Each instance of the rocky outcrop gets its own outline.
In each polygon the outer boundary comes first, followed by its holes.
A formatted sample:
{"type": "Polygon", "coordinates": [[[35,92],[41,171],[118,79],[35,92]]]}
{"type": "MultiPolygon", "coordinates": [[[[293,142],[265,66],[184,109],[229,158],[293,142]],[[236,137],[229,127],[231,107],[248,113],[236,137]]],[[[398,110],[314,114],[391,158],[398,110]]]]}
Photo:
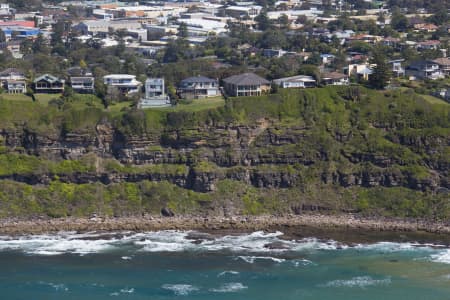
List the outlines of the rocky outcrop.
{"type": "MultiPolygon", "coordinates": [[[[450,166],[444,160],[427,165],[428,171],[427,176],[419,176],[406,170],[392,167],[405,164],[392,156],[382,154],[341,151],[342,158],[351,166],[369,164],[376,167],[371,167],[326,171],[319,167],[320,163],[329,163],[331,158],[327,152],[319,148],[304,146],[309,137],[308,128],[300,126],[280,127],[263,118],[252,125],[223,125],[176,129],[137,135],[124,133],[106,121],[98,124],[93,132],[64,132],[58,135],[33,132],[24,127],[13,130],[4,129],[0,131],[0,137],[9,152],[24,153],[54,160],[69,159],[78,159],[90,152],[98,157],[114,159],[121,163],[130,165],[181,164],[188,166],[187,174],[172,174],[168,172],[109,172],[96,168],[96,172],[63,174],[15,174],[1,177],[5,179],[9,179],[30,184],[48,184],[57,176],[61,182],[85,183],[98,182],[105,184],[121,182],[137,182],[145,180],[158,181],[168,181],[182,187],[201,192],[215,191],[218,180],[229,179],[238,180],[259,188],[289,188],[303,184],[304,168],[287,168],[287,166],[302,166],[306,168],[316,168],[317,179],[324,183],[347,187],[354,186],[372,187],[379,186],[391,187],[402,186],[423,191],[449,188],[448,170],[450,166]],[[217,167],[208,170],[196,169],[198,162],[207,162],[217,167]]],[[[414,148],[424,146],[427,152],[432,153],[438,149],[449,145],[449,139],[435,137],[427,139],[402,136],[392,136],[391,141],[414,148]]],[[[348,140],[351,136],[352,132],[333,137],[341,142],[348,140]]]]}

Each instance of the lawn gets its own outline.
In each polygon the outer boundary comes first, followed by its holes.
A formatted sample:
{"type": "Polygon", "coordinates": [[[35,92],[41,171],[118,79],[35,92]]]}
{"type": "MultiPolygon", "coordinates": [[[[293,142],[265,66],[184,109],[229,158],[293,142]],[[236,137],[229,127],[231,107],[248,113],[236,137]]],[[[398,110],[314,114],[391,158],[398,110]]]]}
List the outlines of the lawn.
{"type": "Polygon", "coordinates": [[[159,108],[151,108],[155,109],[173,112],[185,111],[188,112],[195,112],[199,111],[212,109],[224,106],[225,102],[223,97],[219,96],[220,97],[214,97],[202,99],[196,99],[191,101],[185,102],[181,102],[175,106],[171,107],[159,108]]]}
{"type": "MultiPolygon", "coordinates": [[[[32,102],[32,98],[23,94],[9,94],[5,93],[0,95],[1,98],[6,100],[17,101],[23,101],[32,102]]],[[[35,99],[41,104],[47,106],[49,101],[53,99],[59,98],[60,94],[35,94],[35,99]]]]}
{"type": "Polygon", "coordinates": [[[431,104],[439,104],[450,105],[449,103],[442,99],[429,95],[421,95],[421,97],[431,104]]]}

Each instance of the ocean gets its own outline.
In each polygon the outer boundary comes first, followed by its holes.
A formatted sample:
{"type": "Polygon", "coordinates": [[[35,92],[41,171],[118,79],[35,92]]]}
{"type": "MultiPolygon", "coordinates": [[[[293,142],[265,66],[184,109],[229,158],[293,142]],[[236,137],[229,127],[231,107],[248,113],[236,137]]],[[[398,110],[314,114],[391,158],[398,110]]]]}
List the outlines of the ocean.
{"type": "Polygon", "coordinates": [[[195,232],[161,231],[144,233],[121,232],[117,233],[90,233],[80,234],[65,232],[52,235],[40,235],[16,237],[0,236],[0,299],[187,299],[263,299],[272,300],[307,299],[427,299],[450,299],[450,249],[446,246],[408,242],[345,243],[314,238],[286,239],[281,232],[259,232],[223,235],[213,235],[195,232]]]}

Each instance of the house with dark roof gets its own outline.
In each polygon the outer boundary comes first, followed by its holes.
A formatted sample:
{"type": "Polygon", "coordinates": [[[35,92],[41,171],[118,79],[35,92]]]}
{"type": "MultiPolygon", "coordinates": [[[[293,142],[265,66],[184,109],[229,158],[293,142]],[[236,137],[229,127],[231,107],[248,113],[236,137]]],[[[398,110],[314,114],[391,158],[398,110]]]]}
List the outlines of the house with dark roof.
{"type": "Polygon", "coordinates": [[[214,79],[208,78],[204,76],[193,76],[195,77],[190,77],[183,80],[180,83],[177,90],[177,94],[182,98],[187,99],[197,99],[201,98],[212,97],[220,95],[219,86],[218,81],[214,79]]]}
{"type": "Polygon", "coordinates": [[[54,76],[49,74],[44,74],[44,75],[37,77],[33,82],[33,86],[35,93],[62,93],[64,90],[65,80],[54,76]]]}
{"type": "Polygon", "coordinates": [[[269,81],[253,73],[243,73],[245,74],[236,75],[228,77],[223,80],[224,84],[224,88],[227,95],[236,97],[237,96],[259,96],[266,93],[269,93],[271,87],[269,81]]]}
{"type": "Polygon", "coordinates": [[[406,75],[415,79],[427,79],[434,80],[439,79],[444,77],[444,76],[440,69],[438,64],[433,61],[429,60],[422,60],[416,61],[411,63],[406,69],[406,75]]]}

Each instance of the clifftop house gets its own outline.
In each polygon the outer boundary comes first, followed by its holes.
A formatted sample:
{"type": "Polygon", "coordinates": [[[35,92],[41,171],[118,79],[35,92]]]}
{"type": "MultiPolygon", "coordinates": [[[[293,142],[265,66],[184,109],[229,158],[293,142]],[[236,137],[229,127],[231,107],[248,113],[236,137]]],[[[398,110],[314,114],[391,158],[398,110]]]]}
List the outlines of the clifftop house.
{"type": "Polygon", "coordinates": [[[135,75],[123,74],[111,74],[103,77],[104,81],[104,84],[108,86],[109,87],[116,87],[121,93],[126,94],[137,93],[142,85],[141,81],[136,80],[136,76],[135,75]]]}
{"type": "Polygon", "coordinates": [[[138,107],[142,109],[154,107],[163,107],[171,105],[169,96],[165,95],[165,82],[163,78],[148,78],[145,82],[145,97],[140,99],[138,107]]]}
{"type": "Polygon", "coordinates": [[[65,80],[49,74],[44,74],[44,75],[37,77],[33,82],[34,89],[35,93],[60,93],[64,92],[65,80]]]}
{"type": "Polygon", "coordinates": [[[218,80],[213,79],[202,76],[195,76],[191,77],[185,79],[180,82],[177,92],[181,98],[190,99],[196,99],[201,98],[212,97],[220,95],[218,80]]]}
{"type": "Polygon", "coordinates": [[[245,74],[236,75],[228,77],[223,80],[224,84],[224,88],[227,95],[236,97],[239,96],[259,96],[266,93],[270,92],[270,82],[267,80],[253,73],[243,73],[245,74]]]}

